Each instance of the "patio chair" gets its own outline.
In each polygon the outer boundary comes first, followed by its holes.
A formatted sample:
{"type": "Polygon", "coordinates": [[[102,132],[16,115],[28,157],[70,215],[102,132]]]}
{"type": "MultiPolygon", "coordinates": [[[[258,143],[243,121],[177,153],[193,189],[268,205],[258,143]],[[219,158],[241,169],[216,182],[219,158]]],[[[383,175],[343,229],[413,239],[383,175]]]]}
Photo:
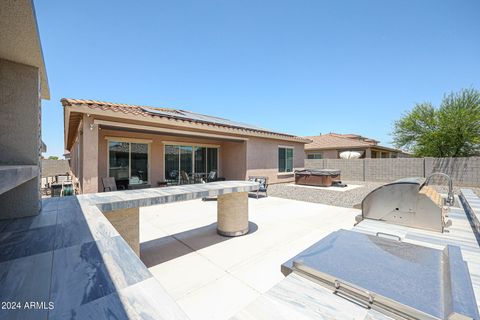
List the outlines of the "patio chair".
{"type": "Polygon", "coordinates": [[[190,182],[190,178],[188,174],[184,171],[182,170],[180,173],[180,184],[189,184],[190,182]]]}
{"type": "MultiPolygon", "coordinates": [[[[117,188],[116,182],[114,177],[103,177],[102,180],[103,190],[104,192],[111,191],[115,191],[119,190],[117,188]]],[[[124,189],[123,185],[120,189],[124,189]]]]}
{"type": "Polygon", "coordinates": [[[256,196],[258,200],[259,197],[259,193],[261,192],[265,194],[265,197],[267,197],[268,181],[268,177],[262,176],[249,176],[248,180],[251,181],[258,182],[260,186],[259,185],[259,189],[256,192],[256,196]]]}
{"type": "Polygon", "coordinates": [[[207,177],[206,179],[208,183],[209,182],[217,181],[216,178],[217,172],[215,171],[210,171],[210,172],[207,177]]]}

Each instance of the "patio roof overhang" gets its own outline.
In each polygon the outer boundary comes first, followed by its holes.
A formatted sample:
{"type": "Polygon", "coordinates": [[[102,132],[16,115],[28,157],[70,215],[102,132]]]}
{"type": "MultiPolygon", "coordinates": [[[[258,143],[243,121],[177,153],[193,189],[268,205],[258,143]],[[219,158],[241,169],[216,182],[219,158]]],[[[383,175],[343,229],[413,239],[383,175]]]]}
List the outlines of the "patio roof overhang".
{"type": "Polygon", "coordinates": [[[117,130],[128,131],[163,134],[179,136],[198,137],[210,139],[239,142],[247,141],[249,138],[217,134],[207,133],[205,132],[189,131],[160,127],[146,125],[132,124],[120,122],[111,121],[103,120],[94,120],[94,124],[98,125],[102,128],[117,130]]]}

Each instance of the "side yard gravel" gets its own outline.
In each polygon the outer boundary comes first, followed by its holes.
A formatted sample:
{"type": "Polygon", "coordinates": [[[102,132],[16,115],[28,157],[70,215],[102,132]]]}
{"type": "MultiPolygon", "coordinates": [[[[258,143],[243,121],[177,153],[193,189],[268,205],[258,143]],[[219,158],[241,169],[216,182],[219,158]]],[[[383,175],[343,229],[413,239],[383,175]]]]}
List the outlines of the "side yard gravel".
{"type": "MultiPolygon", "coordinates": [[[[352,185],[361,185],[361,187],[344,192],[310,188],[296,186],[292,184],[278,184],[270,185],[268,189],[269,196],[271,196],[283,198],[308,202],[320,203],[330,205],[350,208],[357,204],[360,204],[364,197],[372,190],[384,184],[383,182],[348,181],[343,181],[344,183],[352,185]]],[[[445,186],[433,186],[439,193],[447,193],[448,188],[445,186]]],[[[480,188],[469,188],[472,189],[480,196],[480,188]]],[[[460,187],[454,187],[454,192],[458,195],[460,187]]]]}

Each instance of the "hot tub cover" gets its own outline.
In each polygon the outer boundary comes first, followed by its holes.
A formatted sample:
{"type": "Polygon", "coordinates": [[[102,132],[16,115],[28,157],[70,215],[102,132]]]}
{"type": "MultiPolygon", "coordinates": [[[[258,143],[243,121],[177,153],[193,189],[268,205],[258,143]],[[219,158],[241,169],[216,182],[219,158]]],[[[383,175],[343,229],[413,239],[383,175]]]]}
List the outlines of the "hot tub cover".
{"type": "Polygon", "coordinates": [[[341,171],[337,169],[306,169],[302,170],[295,170],[295,174],[298,175],[310,175],[327,176],[331,176],[340,175],[341,171]]]}

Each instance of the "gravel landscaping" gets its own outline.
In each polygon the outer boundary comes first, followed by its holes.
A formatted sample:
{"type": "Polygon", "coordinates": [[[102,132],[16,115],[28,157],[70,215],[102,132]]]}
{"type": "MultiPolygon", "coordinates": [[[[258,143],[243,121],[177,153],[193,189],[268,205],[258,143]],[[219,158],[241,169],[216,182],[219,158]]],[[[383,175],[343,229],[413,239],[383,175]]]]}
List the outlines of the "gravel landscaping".
{"type": "MultiPolygon", "coordinates": [[[[346,207],[351,208],[360,203],[367,194],[374,189],[386,183],[383,182],[348,181],[342,181],[348,185],[359,185],[362,187],[346,191],[338,191],[303,187],[290,184],[278,184],[270,185],[268,191],[269,196],[277,197],[295,200],[318,203],[342,207],[346,207]]],[[[433,186],[439,193],[447,193],[448,188],[445,186],[433,186]]],[[[480,188],[469,188],[476,192],[480,197],[480,188]]],[[[454,187],[454,192],[458,195],[460,187],[454,187]]]]}

